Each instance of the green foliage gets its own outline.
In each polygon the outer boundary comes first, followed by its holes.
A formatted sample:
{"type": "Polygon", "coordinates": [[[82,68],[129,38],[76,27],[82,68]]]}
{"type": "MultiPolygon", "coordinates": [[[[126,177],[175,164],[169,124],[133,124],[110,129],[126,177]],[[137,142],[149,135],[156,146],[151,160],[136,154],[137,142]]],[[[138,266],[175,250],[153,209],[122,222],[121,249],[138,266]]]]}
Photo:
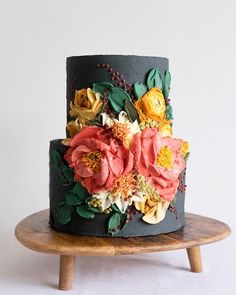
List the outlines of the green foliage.
{"type": "Polygon", "coordinates": [[[61,157],[58,151],[54,150],[53,150],[51,151],[50,152],[50,159],[52,164],[55,169],[60,169],[62,163],[61,158],[61,157]]]}
{"type": "Polygon", "coordinates": [[[163,84],[161,74],[158,68],[154,68],[150,70],[147,77],[147,85],[149,89],[154,88],[152,87],[156,87],[162,90],[163,88],[163,84]]]}
{"type": "Polygon", "coordinates": [[[57,171],[59,179],[63,186],[71,186],[74,181],[74,170],[66,165],[63,161],[59,152],[55,150],[51,150],[53,151],[50,151],[50,158],[52,165],[57,171]]]}
{"type": "Polygon", "coordinates": [[[117,234],[119,232],[127,225],[129,216],[128,214],[124,214],[116,212],[110,216],[108,223],[108,234],[109,232],[112,236],[117,234]]]}
{"type": "Polygon", "coordinates": [[[173,120],[173,110],[170,104],[169,104],[167,105],[166,106],[166,116],[167,120],[173,120]]]}
{"type": "Polygon", "coordinates": [[[167,70],[166,70],[164,75],[163,84],[163,94],[165,99],[169,97],[169,93],[171,80],[171,75],[169,71],[167,70]]]}
{"type": "Polygon", "coordinates": [[[63,202],[58,206],[56,214],[56,219],[58,223],[65,224],[69,223],[71,220],[71,216],[72,210],[73,208],[64,202],[63,202]]]}
{"type": "Polygon", "coordinates": [[[82,204],[83,201],[78,198],[78,196],[70,192],[67,192],[65,196],[65,200],[68,205],[75,206],[82,204]]]}
{"type": "Polygon", "coordinates": [[[130,121],[133,122],[136,120],[139,122],[140,121],[139,119],[139,115],[136,108],[135,107],[131,101],[127,99],[125,102],[124,108],[127,114],[130,121]]]}
{"type": "Polygon", "coordinates": [[[129,95],[126,91],[119,87],[114,87],[110,89],[108,96],[109,101],[113,109],[117,114],[121,112],[124,107],[126,100],[130,100],[131,102],[131,99],[129,95]]]}
{"type": "Polygon", "coordinates": [[[89,209],[87,204],[85,204],[83,205],[77,206],[76,209],[77,214],[82,217],[87,219],[91,219],[95,217],[94,211],[93,213],[90,209],[89,209]]]}
{"type": "Polygon", "coordinates": [[[93,91],[98,92],[102,94],[103,94],[103,92],[107,90],[108,91],[109,91],[114,87],[113,84],[112,84],[108,82],[101,82],[97,83],[93,83],[93,91]]]}
{"type": "Polygon", "coordinates": [[[71,193],[77,196],[79,200],[85,201],[92,196],[88,193],[88,192],[86,188],[84,187],[83,186],[80,182],[77,182],[74,187],[70,190],[71,193]]]}
{"type": "Polygon", "coordinates": [[[136,84],[135,82],[133,86],[134,88],[134,93],[136,98],[142,97],[147,91],[147,88],[145,84],[144,86],[144,84],[140,82],[136,82],[136,84]]]}

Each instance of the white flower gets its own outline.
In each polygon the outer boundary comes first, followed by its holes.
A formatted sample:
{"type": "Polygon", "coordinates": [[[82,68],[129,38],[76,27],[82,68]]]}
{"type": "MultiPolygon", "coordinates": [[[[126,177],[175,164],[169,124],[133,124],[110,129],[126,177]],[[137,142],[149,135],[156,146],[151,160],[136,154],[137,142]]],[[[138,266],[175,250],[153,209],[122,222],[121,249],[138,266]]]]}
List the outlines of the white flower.
{"type": "Polygon", "coordinates": [[[120,139],[124,144],[127,148],[129,148],[132,142],[133,138],[133,136],[141,131],[137,120],[136,120],[132,123],[129,121],[127,113],[123,111],[121,111],[118,116],[118,120],[110,118],[106,113],[101,113],[102,117],[102,124],[107,126],[110,128],[112,128],[114,137],[120,139]]]}
{"type": "Polygon", "coordinates": [[[109,208],[112,203],[111,200],[111,196],[109,191],[102,191],[100,192],[92,195],[92,197],[93,197],[101,200],[101,204],[102,208],[103,211],[108,208],[109,208]]]}

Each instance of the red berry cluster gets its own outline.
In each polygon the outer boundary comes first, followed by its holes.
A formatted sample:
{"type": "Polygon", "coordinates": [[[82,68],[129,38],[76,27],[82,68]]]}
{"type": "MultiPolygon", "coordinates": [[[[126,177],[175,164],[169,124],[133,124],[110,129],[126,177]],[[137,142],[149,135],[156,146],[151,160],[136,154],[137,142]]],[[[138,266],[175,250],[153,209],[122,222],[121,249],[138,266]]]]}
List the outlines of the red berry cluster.
{"type": "Polygon", "coordinates": [[[115,71],[114,70],[109,64],[97,64],[98,69],[99,68],[102,68],[108,71],[111,76],[111,80],[114,81],[115,86],[121,87],[123,89],[128,92],[130,96],[133,101],[135,98],[132,92],[133,89],[131,84],[126,82],[122,75],[119,72],[115,71]]]}
{"type": "Polygon", "coordinates": [[[170,211],[170,213],[174,213],[175,215],[176,221],[178,218],[177,210],[175,206],[171,206],[171,204],[168,208],[168,211],[170,211]]]}
{"type": "Polygon", "coordinates": [[[181,173],[178,178],[179,180],[179,185],[178,190],[181,192],[185,192],[186,191],[186,187],[187,187],[184,183],[184,175],[186,174],[182,173],[181,173]]]}

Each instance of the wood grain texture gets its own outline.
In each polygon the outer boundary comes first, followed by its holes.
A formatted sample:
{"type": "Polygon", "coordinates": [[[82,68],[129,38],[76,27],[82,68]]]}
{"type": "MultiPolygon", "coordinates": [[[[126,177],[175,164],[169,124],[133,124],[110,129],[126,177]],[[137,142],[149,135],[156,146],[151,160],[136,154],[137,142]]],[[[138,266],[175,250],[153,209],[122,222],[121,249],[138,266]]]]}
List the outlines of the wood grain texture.
{"type": "Polygon", "coordinates": [[[74,268],[75,260],[75,256],[71,256],[61,255],[60,258],[59,278],[59,284],[58,288],[61,290],[71,290],[72,288],[72,284],[74,268]]]}
{"type": "MultiPolygon", "coordinates": [[[[215,242],[223,239],[231,233],[229,226],[224,223],[214,219],[194,214],[186,213],[185,224],[179,231],[161,235],[141,237],[125,238],[119,238],[79,236],[56,232],[50,228],[48,223],[49,217],[49,210],[47,209],[31,215],[20,222],[16,227],[15,234],[18,241],[28,248],[38,252],[55,254],[60,255],[69,255],[73,256],[86,255],[104,255],[108,256],[141,253],[155,252],[189,248],[215,242]]],[[[195,255],[190,252],[190,256],[195,255]]]]}
{"type": "Polygon", "coordinates": [[[202,272],[202,264],[200,248],[199,246],[195,246],[191,248],[187,248],[187,252],[189,260],[191,272],[202,272]]]}

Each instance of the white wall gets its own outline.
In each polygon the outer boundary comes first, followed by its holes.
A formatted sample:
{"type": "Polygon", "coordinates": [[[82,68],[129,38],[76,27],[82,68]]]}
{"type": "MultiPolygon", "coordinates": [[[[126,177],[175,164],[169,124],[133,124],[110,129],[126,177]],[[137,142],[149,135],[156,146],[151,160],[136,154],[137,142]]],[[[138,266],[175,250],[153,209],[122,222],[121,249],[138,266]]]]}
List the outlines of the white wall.
{"type": "Polygon", "coordinates": [[[229,223],[232,227],[236,227],[235,214],[236,141],[235,137],[236,87],[236,37],[235,1],[186,0],[172,1],[133,1],[121,0],[117,1],[105,0],[94,1],[30,0],[0,0],[0,97],[1,101],[0,116],[1,145],[0,162],[1,203],[0,208],[0,230],[8,235],[20,219],[33,212],[48,207],[48,146],[51,139],[65,136],[65,60],[67,56],[89,54],[132,54],[165,56],[169,58],[172,77],[172,85],[171,96],[174,109],[174,130],[175,136],[188,139],[191,145],[191,155],[188,166],[186,202],[186,210],[221,219],[229,223]]]}

